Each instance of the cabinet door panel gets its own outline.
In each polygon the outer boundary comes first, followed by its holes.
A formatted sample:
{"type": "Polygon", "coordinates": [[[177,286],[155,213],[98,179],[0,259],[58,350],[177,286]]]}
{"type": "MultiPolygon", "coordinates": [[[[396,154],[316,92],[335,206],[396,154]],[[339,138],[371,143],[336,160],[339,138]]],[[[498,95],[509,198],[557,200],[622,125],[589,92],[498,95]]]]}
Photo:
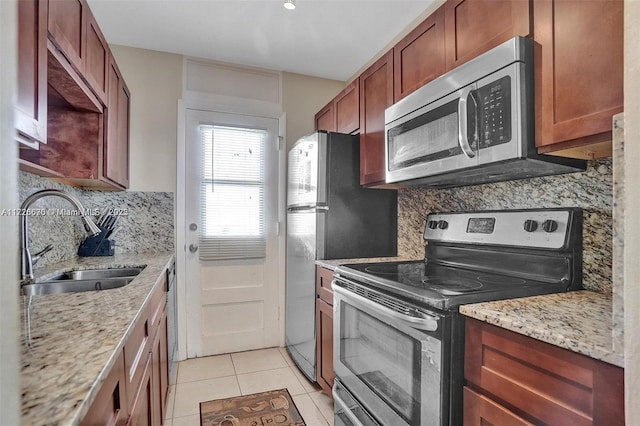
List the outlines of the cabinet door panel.
{"type": "Polygon", "coordinates": [[[560,147],[568,147],[580,145],[571,141],[580,138],[590,138],[589,142],[598,142],[611,139],[612,115],[623,111],[623,1],[591,1],[539,0],[534,3],[534,37],[540,47],[536,60],[536,146],[545,148],[540,152],[548,152],[555,148],[547,146],[567,142],[560,147]]]}
{"type": "Polygon", "coordinates": [[[464,387],[464,401],[463,405],[464,419],[464,426],[499,426],[503,425],[516,426],[532,426],[533,424],[523,419],[507,409],[488,398],[475,392],[467,387],[464,387]]]}
{"type": "Polygon", "coordinates": [[[84,73],[84,57],[86,45],[86,16],[87,6],[84,0],[49,0],[49,6],[48,27],[51,38],[67,59],[80,73],[84,73]]]}
{"type": "Polygon", "coordinates": [[[129,184],[129,92],[115,63],[111,61],[109,68],[107,135],[105,140],[103,169],[104,176],[108,179],[126,188],[129,184]]]}
{"type": "Polygon", "coordinates": [[[102,386],[90,408],[80,424],[83,426],[100,425],[111,425],[120,426],[125,424],[128,415],[126,406],[124,362],[122,352],[121,352],[106,380],[103,382],[102,386]]]}
{"type": "Polygon", "coordinates": [[[351,134],[359,130],[359,121],[360,117],[359,112],[359,80],[357,79],[347,86],[334,100],[334,105],[336,120],[336,132],[351,134]]]}
{"type": "Polygon", "coordinates": [[[465,376],[470,386],[481,389],[502,404],[514,407],[537,421],[534,423],[583,425],[602,424],[623,424],[624,412],[623,370],[609,364],[485,323],[467,318],[465,342],[465,376]]]}
{"type": "Polygon", "coordinates": [[[317,358],[317,381],[324,391],[330,396],[335,378],[335,374],[333,368],[333,307],[321,300],[317,298],[316,303],[317,340],[316,344],[317,358]]]}
{"type": "Polygon", "coordinates": [[[360,181],[361,185],[367,185],[384,184],[385,176],[385,148],[384,115],[385,109],[393,103],[393,49],[378,60],[360,76],[360,181]]]}
{"type": "Polygon", "coordinates": [[[18,5],[18,58],[17,93],[15,105],[15,127],[18,132],[29,140],[39,143],[47,143],[47,0],[19,0],[18,5]]]}
{"type": "Polygon", "coordinates": [[[394,96],[396,102],[423,85],[443,74],[445,70],[445,33],[444,8],[441,7],[398,43],[394,48],[394,96]]]}
{"type": "Polygon", "coordinates": [[[530,1],[522,0],[497,0],[487,1],[465,0],[451,0],[445,3],[446,25],[446,42],[447,70],[451,70],[465,62],[516,36],[529,36],[531,32],[530,1]]]}
{"type": "Polygon", "coordinates": [[[131,413],[126,426],[157,426],[157,423],[154,423],[153,410],[153,385],[151,373],[151,358],[149,355],[145,361],[144,371],[141,382],[131,406],[131,413]]]}
{"type": "Polygon", "coordinates": [[[332,101],[324,107],[316,114],[315,119],[315,127],[317,131],[323,130],[332,132],[336,131],[335,117],[335,113],[333,101],[332,101]]]}
{"type": "Polygon", "coordinates": [[[91,12],[87,11],[86,55],[85,72],[85,77],[88,82],[100,100],[105,103],[107,102],[107,89],[108,77],[109,51],[107,43],[91,12]]]}

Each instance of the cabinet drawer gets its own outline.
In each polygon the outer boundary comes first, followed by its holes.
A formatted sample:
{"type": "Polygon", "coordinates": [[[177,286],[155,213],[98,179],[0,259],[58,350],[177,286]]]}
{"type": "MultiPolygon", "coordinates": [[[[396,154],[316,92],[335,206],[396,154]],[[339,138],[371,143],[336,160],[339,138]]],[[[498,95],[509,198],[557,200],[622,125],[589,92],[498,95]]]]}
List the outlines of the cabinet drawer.
{"type": "Polygon", "coordinates": [[[466,318],[465,376],[470,386],[480,388],[498,402],[515,407],[526,415],[536,419],[535,423],[580,425],[603,424],[613,425],[624,424],[624,402],[623,369],[486,323],[466,318]]]}
{"type": "Polygon", "coordinates": [[[330,305],[333,305],[333,292],[331,288],[331,282],[333,278],[333,271],[329,269],[317,266],[316,277],[316,290],[318,297],[330,305]]]}

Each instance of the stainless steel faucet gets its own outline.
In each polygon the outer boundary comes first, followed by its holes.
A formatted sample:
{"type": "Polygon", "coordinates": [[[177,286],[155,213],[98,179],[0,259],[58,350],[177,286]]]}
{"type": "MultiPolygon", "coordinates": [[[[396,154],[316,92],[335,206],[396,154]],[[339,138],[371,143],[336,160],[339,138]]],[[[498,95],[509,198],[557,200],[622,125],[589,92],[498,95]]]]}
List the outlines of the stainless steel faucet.
{"type": "Polygon", "coordinates": [[[28,216],[25,211],[36,201],[46,196],[57,196],[67,200],[75,206],[82,221],[83,221],[85,229],[88,235],[96,235],[102,231],[93,221],[90,216],[85,215],[83,207],[77,198],[61,190],[47,189],[33,193],[24,200],[20,208],[21,212],[24,213],[20,216],[21,224],[20,228],[21,236],[21,285],[29,283],[34,279],[33,272],[33,260],[28,247],[28,216]]]}

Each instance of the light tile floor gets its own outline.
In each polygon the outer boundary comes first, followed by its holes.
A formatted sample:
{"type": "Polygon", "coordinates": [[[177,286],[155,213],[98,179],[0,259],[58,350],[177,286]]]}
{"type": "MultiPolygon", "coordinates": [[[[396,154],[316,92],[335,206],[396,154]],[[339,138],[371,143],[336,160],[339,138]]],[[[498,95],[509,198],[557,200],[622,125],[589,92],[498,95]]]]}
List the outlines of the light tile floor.
{"type": "Polygon", "coordinates": [[[171,386],[169,391],[167,413],[165,424],[169,426],[199,426],[199,403],[210,400],[230,397],[283,388],[287,388],[300,413],[308,426],[333,426],[333,402],[326,394],[322,393],[317,385],[309,382],[297,368],[284,348],[271,348],[186,360],[178,364],[177,383],[171,386]]]}

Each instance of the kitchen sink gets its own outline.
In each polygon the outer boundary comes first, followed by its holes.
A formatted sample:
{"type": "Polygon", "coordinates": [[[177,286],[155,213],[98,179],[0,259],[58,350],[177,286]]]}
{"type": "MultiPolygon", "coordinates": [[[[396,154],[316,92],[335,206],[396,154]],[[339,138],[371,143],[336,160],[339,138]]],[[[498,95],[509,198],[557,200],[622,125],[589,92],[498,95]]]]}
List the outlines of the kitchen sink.
{"type": "Polygon", "coordinates": [[[106,290],[123,287],[131,282],[136,277],[114,277],[112,278],[73,280],[56,280],[24,285],[21,289],[23,295],[37,295],[58,294],[76,292],[106,290]]]}
{"type": "Polygon", "coordinates": [[[21,291],[23,295],[37,295],[58,294],[74,292],[95,291],[106,290],[123,287],[130,283],[144,268],[114,268],[112,269],[100,269],[76,270],[63,273],[53,277],[46,281],[39,283],[27,284],[21,287],[21,291]]]}
{"type": "Polygon", "coordinates": [[[99,269],[75,270],[63,273],[50,278],[47,282],[63,280],[88,280],[123,277],[135,277],[141,272],[143,268],[134,267],[136,268],[121,268],[99,269]]]}

